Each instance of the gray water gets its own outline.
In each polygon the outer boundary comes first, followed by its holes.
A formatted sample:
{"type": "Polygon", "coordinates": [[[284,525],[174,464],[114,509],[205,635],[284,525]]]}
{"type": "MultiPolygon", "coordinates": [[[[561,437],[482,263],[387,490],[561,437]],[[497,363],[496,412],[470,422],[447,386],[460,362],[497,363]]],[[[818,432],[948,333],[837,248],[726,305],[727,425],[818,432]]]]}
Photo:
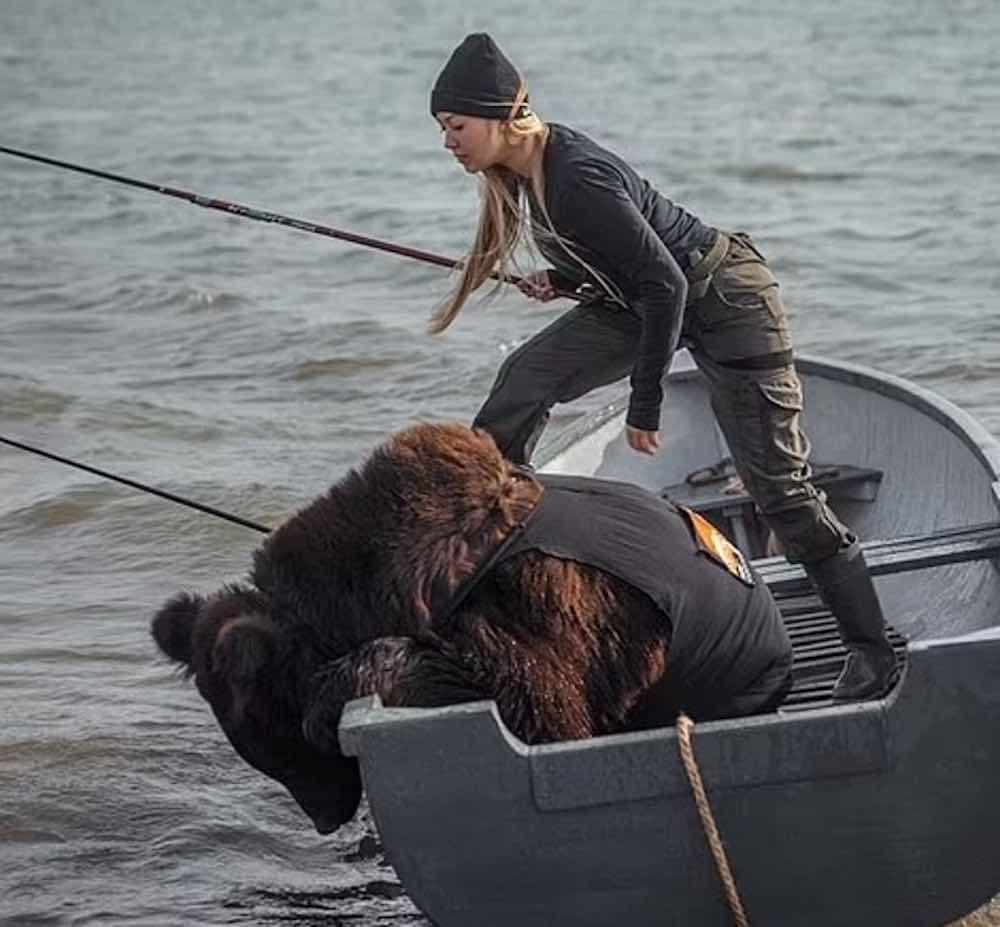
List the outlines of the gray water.
{"type": "MultiPolygon", "coordinates": [[[[1000,7],[992,0],[843,0],[839,3],[724,0],[667,3],[391,2],[0,0],[0,143],[456,256],[471,238],[477,203],[474,183],[446,156],[427,108],[428,89],[448,53],[468,30],[490,30],[525,72],[541,115],[579,127],[628,157],[667,194],[716,226],[752,230],[782,281],[799,350],[877,367],[937,390],[1000,434],[1000,267],[995,236],[1000,210],[1000,7]]],[[[424,322],[451,279],[434,267],[0,156],[0,433],[271,525],[325,489],[388,433],[418,419],[471,418],[503,356],[559,311],[510,294],[470,310],[443,339],[424,335],[424,322]]],[[[161,601],[182,588],[209,591],[245,573],[259,534],[20,451],[2,447],[0,457],[0,920],[4,925],[426,924],[400,888],[364,815],[332,837],[319,838],[285,792],[236,758],[198,697],[154,652],[147,621],[161,601]]],[[[554,416],[558,427],[602,399],[593,395],[554,416]]]]}

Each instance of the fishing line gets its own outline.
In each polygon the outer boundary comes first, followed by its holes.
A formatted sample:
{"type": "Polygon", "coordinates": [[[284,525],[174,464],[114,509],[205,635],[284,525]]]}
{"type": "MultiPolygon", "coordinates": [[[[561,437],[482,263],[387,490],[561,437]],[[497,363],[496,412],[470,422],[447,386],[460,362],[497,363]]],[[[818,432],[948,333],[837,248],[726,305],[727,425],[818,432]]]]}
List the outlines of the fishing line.
{"type": "Polygon", "coordinates": [[[263,533],[270,533],[271,529],[261,524],[221,510],[133,480],[100,469],[0,435],[0,442],[8,445],[79,469],[112,481],[120,483],[139,490],[263,533]]]}

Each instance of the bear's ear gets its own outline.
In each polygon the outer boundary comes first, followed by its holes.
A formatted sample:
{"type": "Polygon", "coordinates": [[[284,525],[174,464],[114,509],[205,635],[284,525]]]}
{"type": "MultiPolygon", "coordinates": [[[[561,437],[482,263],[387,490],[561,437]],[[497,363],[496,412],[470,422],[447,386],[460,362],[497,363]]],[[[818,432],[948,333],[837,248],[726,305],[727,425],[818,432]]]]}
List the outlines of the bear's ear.
{"type": "Polygon", "coordinates": [[[229,622],[220,630],[212,650],[212,668],[229,682],[235,690],[246,690],[271,666],[276,649],[276,640],[272,628],[258,617],[238,617],[229,622]]]}
{"type": "Polygon", "coordinates": [[[164,654],[176,662],[190,666],[192,658],[192,639],[194,624],[205,601],[204,597],[186,593],[181,593],[170,599],[155,615],[152,622],[152,635],[157,645],[164,654]]]}

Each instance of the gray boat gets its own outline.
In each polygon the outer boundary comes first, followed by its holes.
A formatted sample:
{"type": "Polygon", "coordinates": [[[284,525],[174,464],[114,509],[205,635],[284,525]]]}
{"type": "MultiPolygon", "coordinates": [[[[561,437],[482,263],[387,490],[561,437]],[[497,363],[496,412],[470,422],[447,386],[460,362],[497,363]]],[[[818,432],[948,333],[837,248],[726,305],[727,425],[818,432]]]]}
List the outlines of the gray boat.
{"type": "MultiPolygon", "coordinates": [[[[631,481],[702,510],[748,552],[778,598],[795,648],[795,686],[785,705],[774,714],[697,725],[692,743],[741,903],[752,925],[942,925],[980,906],[1000,888],[1000,626],[1000,445],[957,407],[906,381],[857,366],[799,358],[817,479],[837,512],[862,535],[902,668],[901,681],[884,700],[835,707],[829,694],[844,657],[832,618],[812,595],[801,569],[774,555],[753,505],[726,467],[727,448],[714,423],[700,374],[682,358],[671,373],[661,424],[666,449],[652,459],[631,452],[623,440],[625,396],[580,420],[539,449],[538,469],[631,481]]],[[[507,730],[490,701],[436,709],[386,709],[373,697],[350,703],[339,727],[343,750],[359,759],[368,799],[387,853],[411,899],[441,927],[573,927],[731,924],[733,919],[680,756],[676,727],[529,748],[507,730]]]]}

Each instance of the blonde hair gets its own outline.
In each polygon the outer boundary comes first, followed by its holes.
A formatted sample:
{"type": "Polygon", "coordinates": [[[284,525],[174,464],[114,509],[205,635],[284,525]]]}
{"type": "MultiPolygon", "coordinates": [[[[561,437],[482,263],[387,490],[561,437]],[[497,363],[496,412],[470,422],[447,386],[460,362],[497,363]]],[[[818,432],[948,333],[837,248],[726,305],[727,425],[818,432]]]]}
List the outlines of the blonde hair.
{"type": "MultiPolygon", "coordinates": [[[[494,274],[498,281],[489,295],[495,294],[507,279],[514,263],[513,256],[519,244],[526,239],[525,230],[529,224],[525,202],[528,181],[506,168],[499,166],[485,169],[482,173],[482,205],[476,237],[471,251],[460,265],[461,275],[455,289],[433,312],[428,324],[428,332],[439,335],[454,321],[472,293],[494,274]]],[[[545,220],[546,228],[536,227],[534,235],[552,240],[592,278],[610,301],[628,309],[628,304],[618,287],[578,254],[555,229],[546,205],[541,162],[530,179],[535,199],[545,220]]],[[[520,144],[529,138],[547,133],[549,128],[532,110],[525,115],[505,120],[501,125],[509,143],[520,144]]],[[[510,111],[512,115],[520,111],[527,95],[523,81],[510,111]]]]}
{"type": "MultiPolygon", "coordinates": [[[[513,263],[513,252],[525,237],[526,211],[523,207],[524,182],[517,174],[505,167],[495,166],[482,171],[481,208],[477,232],[472,249],[461,264],[461,275],[455,289],[434,311],[428,323],[428,330],[435,335],[443,332],[455,319],[472,293],[494,274],[499,278],[493,293],[501,286],[513,263]]],[[[545,124],[532,110],[516,118],[514,114],[521,112],[528,91],[522,81],[508,118],[500,124],[508,142],[513,145],[522,144],[528,139],[548,132],[545,124]]],[[[532,178],[538,192],[541,177],[532,178]]]]}

